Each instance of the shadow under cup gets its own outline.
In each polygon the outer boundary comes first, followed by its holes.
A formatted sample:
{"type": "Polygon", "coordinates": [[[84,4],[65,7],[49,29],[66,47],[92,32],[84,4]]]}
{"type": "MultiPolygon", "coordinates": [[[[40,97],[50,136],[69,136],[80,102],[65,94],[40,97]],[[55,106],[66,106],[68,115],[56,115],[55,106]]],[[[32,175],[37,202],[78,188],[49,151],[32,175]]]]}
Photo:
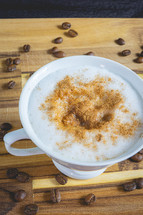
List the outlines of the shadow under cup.
{"type": "Polygon", "coordinates": [[[99,175],[104,172],[107,167],[124,160],[129,158],[142,149],[143,145],[143,140],[142,142],[143,134],[139,139],[130,149],[118,157],[108,160],[101,161],[89,163],[69,161],[60,156],[56,155],[50,152],[34,131],[29,119],[28,112],[28,108],[29,100],[33,90],[41,80],[57,70],[68,67],[83,66],[87,65],[101,68],[102,65],[109,71],[119,76],[132,85],[132,86],[138,94],[142,101],[143,89],[143,82],[141,78],[128,68],[114,61],[104,58],[92,56],[75,56],[71,57],[67,57],[62,59],[56,60],[46,65],[41,68],[30,77],[22,91],[20,98],[19,107],[19,111],[21,122],[23,126],[23,129],[16,130],[9,133],[4,136],[5,147],[10,154],[17,156],[25,156],[41,154],[46,154],[52,158],[54,164],[61,172],[70,177],[78,179],[85,179],[92,178],[99,175]],[[21,139],[30,139],[38,146],[30,149],[16,149],[11,146],[13,142],[20,140],[21,139]]]}

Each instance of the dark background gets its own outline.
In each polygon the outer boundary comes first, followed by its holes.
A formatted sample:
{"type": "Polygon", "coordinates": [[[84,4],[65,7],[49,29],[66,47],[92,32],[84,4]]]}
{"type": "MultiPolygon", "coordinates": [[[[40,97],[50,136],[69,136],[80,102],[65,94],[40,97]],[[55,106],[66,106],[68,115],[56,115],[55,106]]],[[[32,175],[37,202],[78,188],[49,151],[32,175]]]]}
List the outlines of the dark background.
{"type": "Polygon", "coordinates": [[[139,17],[142,18],[143,16],[143,0],[107,0],[0,0],[0,18],[40,18],[57,17],[126,17],[130,18],[135,17],[135,18],[139,17]]]}

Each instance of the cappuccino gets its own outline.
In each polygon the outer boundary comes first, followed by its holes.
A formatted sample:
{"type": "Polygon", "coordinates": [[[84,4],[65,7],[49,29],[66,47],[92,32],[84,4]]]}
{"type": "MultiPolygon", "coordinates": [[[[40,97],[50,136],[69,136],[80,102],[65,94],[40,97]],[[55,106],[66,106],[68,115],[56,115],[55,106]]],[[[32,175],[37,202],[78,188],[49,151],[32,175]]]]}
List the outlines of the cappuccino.
{"type": "Polygon", "coordinates": [[[141,135],[142,121],[143,116],[141,99],[140,97],[132,86],[120,77],[110,72],[103,68],[89,67],[83,67],[68,69],[64,69],[50,74],[39,83],[32,93],[29,103],[29,118],[32,126],[35,132],[50,152],[69,161],[93,162],[107,160],[119,156],[125,152],[137,142],[141,135]]]}

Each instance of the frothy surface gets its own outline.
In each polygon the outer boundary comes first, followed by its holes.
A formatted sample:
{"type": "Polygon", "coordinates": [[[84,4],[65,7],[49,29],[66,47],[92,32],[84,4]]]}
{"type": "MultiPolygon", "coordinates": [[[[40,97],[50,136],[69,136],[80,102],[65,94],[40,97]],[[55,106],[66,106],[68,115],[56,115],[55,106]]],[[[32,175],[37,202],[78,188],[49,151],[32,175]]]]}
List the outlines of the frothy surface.
{"type": "MultiPolygon", "coordinates": [[[[129,149],[131,146],[137,142],[141,132],[141,129],[137,129],[134,135],[130,137],[126,138],[118,133],[114,136],[112,127],[108,126],[108,132],[103,130],[94,129],[93,131],[86,132],[86,139],[81,141],[75,139],[73,135],[66,130],[58,129],[58,127],[54,121],[50,121],[47,112],[47,108],[41,111],[39,107],[45,103],[45,99],[54,91],[57,83],[65,78],[66,75],[75,79],[78,79],[75,77],[80,77],[80,81],[87,83],[99,77],[104,78],[107,82],[107,79],[112,80],[108,85],[105,83],[103,84],[106,89],[111,90],[118,90],[124,98],[124,103],[123,108],[117,108],[114,115],[115,124],[119,119],[121,123],[131,123],[133,119],[131,116],[133,115],[135,120],[141,120],[143,115],[141,105],[141,100],[139,96],[131,86],[121,78],[111,73],[103,68],[101,69],[93,67],[84,67],[68,69],[64,69],[60,71],[55,72],[49,75],[43,80],[37,86],[33,91],[29,104],[29,117],[33,128],[38,136],[49,150],[53,153],[61,156],[68,160],[80,161],[87,162],[92,162],[100,160],[104,160],[112,158],[118,156],[129,149]],[[101,134],[102,138],[99,138],[101,134]]],[[[123,126],[123,132],[125,130],[123,126]]]]}

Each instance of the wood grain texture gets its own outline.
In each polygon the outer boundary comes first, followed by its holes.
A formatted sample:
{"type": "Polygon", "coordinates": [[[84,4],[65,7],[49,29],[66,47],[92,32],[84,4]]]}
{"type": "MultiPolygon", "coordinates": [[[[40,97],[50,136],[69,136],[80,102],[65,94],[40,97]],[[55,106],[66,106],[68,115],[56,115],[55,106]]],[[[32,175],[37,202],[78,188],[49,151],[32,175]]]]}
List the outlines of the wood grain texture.
{"type": "MultiPolygon", "coordinates": [[[[143,69],[142,64],[138,64],[134,61],[139,53],[142,51],[143,39],[143,19],[96,19],[92,18],[86,19],[72,18],[74,19],[18,19],[0,20],[0,33],[1,37],[0,44],[0,123],[9,122],[13,124],[13,130],[21,128],[21,125],[18,113],[18,103],[21,90],[21,85],[24,86],[31,74],[44,65],[56,59],[49,53],[49,49],[55,46],[53,39],[59,36],[63,36],[63,43],[56,45],[67,54],[65,56],[82,55],[92,50],[96,55],[114,60],[128,67],[138,74],[143,79],[143,69]],[[21,64],[17,66],[17,71],[10,73],[6,73],[5,59],[11,57],[21,57],[21,64]],[[66,33],[67,31],[61,29],[60,26],[63,21],[69,21],[72,25],[72,29],[78,30],[79,36],[75,38],[69,38],[66,33]],[[12,79],[17,83],[15,90],[4,89],[3,86],[12,79]],[[125,57],[118,56],[123,49],[131,49],[132,55],[125,57]],[[124,38],[127,44],[123,46],[117,45],[114,40],[120,37],[124,38]],[[24,44],[31,44],[31,51],[25,54],[22,49],[24,44]]],[[[6,178],[6,169],[9,167],[17,167],[20,171],[24,171],[28,173],[32,176],[32,188],[34,191],[34,196],[33,200],[39,205],[40,209],[38,214],[42,215],[51,214],[91,214],[108,215],[119,214],[132,215],[136,214],[140,215],[143,214],[143,208],[142,204],[143,196],[143,190],[136,190],[130,193],[122,192],[121,183],[136,178],[143,177],[143,162],[135,163],[128,160],[121,162],[110,167],[101,175],[96,178],[88,180],[77,180],[69,179],[67,186],[59,186],[55,180],[54,176],[58,171],[48,156],[43,155],[24,157],[16,157],[8,154],[2,141],[0,143],[0,187],[7,186],[11,183],[17,186],[15,180],[11,182],[6,178]],[[62,202],[58,204],[51,204],[49,198],[50,188],[57,187],[61,190],[62,202]],[[96,194],[97,200],[96,204],[90,207],[84,205],[83,200],[84,196],[92,192],[96,194]]],[[[2,196],[8,199],[8,194],[1,190],[0,197],[0,205],[7,209],[8,215],[14,213],[10,212],[15,208],[15,203],[9,203],[10,199],[6,202],[9,204],[2,204],[2,196]]],[[[14,147],[21,148],[27,148],[36,146],[29,140],[22,140],[13,144],[14,147]]],[[[20,213],[15,212],[16,215],[20,213]]]]}
{"type": "Polygon", "coordinates": [[[7,215],[5,214],[12,215],[21,215],[25,214],[23,213],[25,205],[32,203],[33,203],[33,196],[32,185],[31,181],[27,183],[20,183],[15,180],[17,179],[10,180],[10,179],[4,182],[5,183],[0,183],[0,215],[7,215]],[[19,203],[15,202],[13,196],[13,192],[15,192],[20,189],[25,190],[27,194],[27,195],[24,201],[19,203]]]}

